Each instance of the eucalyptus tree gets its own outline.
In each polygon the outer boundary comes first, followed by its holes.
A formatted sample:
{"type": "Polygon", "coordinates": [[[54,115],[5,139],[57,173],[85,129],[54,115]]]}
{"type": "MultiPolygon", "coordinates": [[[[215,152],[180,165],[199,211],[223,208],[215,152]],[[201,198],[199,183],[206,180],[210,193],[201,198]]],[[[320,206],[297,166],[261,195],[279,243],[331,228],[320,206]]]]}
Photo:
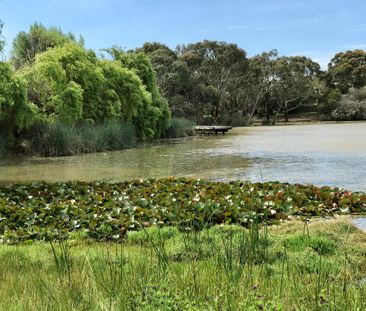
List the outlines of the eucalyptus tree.
{"type": "Polygon", "coordinates": [[[182,46],[178,58],[186,63],[191,74],[192,83],[196,86],[191,94],[191,101],[195,104],[196,115],[198,120],[208,114],[211,118],[212,122],[220,122],[231,101],[235,101],[235,90],[239,88],[243,78],[248,68],[248,62],[245,51],[241,49],[235,44],[229,44],[224,42],[210,41],[206,40],[198,43],[182,46]]]}
{"type": "Polygon", "coordinates": [[[353,88],[360,88],[366,85],[366,51],[359,49],[357,50],[342,52],[336,54],[331,60],[328,66],[328,81],[331,86],[340,89],[343,94],[348,92],[348,89],[353,88]]]}
{"type": "Polygon", "coordinates": [[[279,113],[284,113],[286,123],[288,120],[289,112],[298,108],[308,101],[313,99],[314,101],[319,95],[317,81],[318,74],[320,73],[320,66],[309,58],[302,56],[294,56],[292,57],[281,57],[276,60],[275,67],[275,73],[273,93],[273,97],[277,104],[277,109],[279,113]]]}
{"type": "Polygon", "coordinates": [[[154,70],[156,74],[156,81],[158,86],[161,93],[164,97],[170,97],[169,91],[170,83],[169,79],[171,74],[174,73],[174,68],[173,64],[178,58],[176,53],[167,46],[163,44],[156,42],[146,42],[142,47],[136,50],[136,52],[142,52],[146,54],[150,59],[154,70]]]}
{"type": "Polygon", "coordinates": [[[242,111],[247,115],[249,122],[256,114],[264,116],[263,123],[268,124],[270,123],[270,118],[273,114],[275,109],[274,102],[272,97],[274,88],[277,82],[276,71],[276,63],[278,58],[279,58],[277,50],[272,50],[268,52],[264,52],[249,59],[249,69],[245,77],[243,88],[243,99],[241,106],[242,111]]]}

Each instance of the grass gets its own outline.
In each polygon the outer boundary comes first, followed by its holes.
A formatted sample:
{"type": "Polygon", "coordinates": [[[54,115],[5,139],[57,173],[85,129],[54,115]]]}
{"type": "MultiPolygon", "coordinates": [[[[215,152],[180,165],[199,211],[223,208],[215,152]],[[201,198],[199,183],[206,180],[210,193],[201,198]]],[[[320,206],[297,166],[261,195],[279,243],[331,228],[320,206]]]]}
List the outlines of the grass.
{"type": "Polygon", "coordinates": [[[130,232],[124,240],[117,243],[97,243],[92,241],[73,239],[14,246],[4,244],[0,248],[0,278],[5,285],[0,292],[0,310],[7,310],[362,310],[366,308],[365,286],[361,281],[366,274],[366,235],[351,225],[348,217],[331,220],[306,223],[294,221],[277,226],[253,225],[246,229],[235,225],[216,226],[202,231],[180,230],[172,227],[166,228],[150,227],[142,231],[130,232]]]}
{"type": "Polygon", "coordinates": [[[167,130],[164,136],[167,138],[177,138],[189,136],[193,136],[195,134],[194,129],[194,124],[192,121],[182,118],[173,118],[170,126],[167,130]]]}
{"type": "Polygon", "coordinates": [[[37,154],[44,156],[66,156],[79,154],[122,149],[135,145],[136,141],[135,131],[133,125],[125,123],[111,121],[101,124],[85,124],[77,126],[71,126],[57,123],[55,124],[38,124],[28,131],[27,137],[30,141],[32,146],[32,151],[37,154]]]}

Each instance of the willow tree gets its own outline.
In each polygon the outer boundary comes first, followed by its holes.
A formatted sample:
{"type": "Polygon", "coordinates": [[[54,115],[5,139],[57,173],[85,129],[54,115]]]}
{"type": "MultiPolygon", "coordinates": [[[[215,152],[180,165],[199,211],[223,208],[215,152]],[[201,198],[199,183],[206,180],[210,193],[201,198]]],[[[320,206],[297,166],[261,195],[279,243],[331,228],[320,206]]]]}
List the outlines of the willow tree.
{"type": "Polygon", "coordinates": [[[161,116],[166,112],[165,107],[156,106],[154,91],[154,85],[146,82],[140,77],[142,69],[136,65],[130,66],[119,61],[103,60],[99,59],[94,52],[74,43],[68,43],[62,46],[51,49],[37,55],[33,64],[23,67],[19,73],[28,83],[28,92],[29,100],[37,106],[39,118],[45,122],[56,122],[76,125],[85,122],[103,123],[112,120],[133,123],[137,129],[137,134],[141,140],[151,139],[161,133],[161,116]]]}
{"type": "Polygon", "coordinates": [[[28,102],[25,81],[14,74],[10,65],[4,62],[0,62],[0,134],[2,134],[6,140],[8,147],[12,147],[14,144],[16,139],[20,132],[32,125],[36,111],[36,107],[28,102]]]}
{"type": "Polygon", "coordinates": [[[0,54],[3,50],[5,45],[5,40],[3,36],[2,37],[2,33],[3,25],[4,25],[0,19],[0,54]]]}
{"type": "Polygon", "coordinates": [[[133,52],[127,53],[117,47],[113,47],[107,50],[116,61],[120,62],[121,66],[125,67],[136,73],[141,80],[147,91],[151,97],[151,103],[147,101],[144,101],[142,106],[140,106],[134,122],[139,132],[143,134],[147,139],[152,138],[160,138],[170,125],[170,112],[167,101],[161,96],[156,79],[156,74],[153,68],[150,60],[145,53],[139,52],[133,52]]]}

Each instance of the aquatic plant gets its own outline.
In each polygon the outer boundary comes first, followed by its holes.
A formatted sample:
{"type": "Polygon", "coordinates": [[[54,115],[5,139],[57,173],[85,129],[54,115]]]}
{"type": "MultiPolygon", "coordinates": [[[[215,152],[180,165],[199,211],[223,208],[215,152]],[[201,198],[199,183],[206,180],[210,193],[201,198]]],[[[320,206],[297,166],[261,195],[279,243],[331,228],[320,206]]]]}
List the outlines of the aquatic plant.
{"type": "Polygon", "coordinates": [[[120,240],[128,232],[152,226],[175,226],[181,230],[201,230],[216,224],[237,224],[248,227],[252,222],[274,224],[296,217],[331,216],[335,214],[366,213],[366,197],[364,193],[351,192],[336,188],[273,182],[255,183],[237,181],[227,183],[196,179],[176,178],[152,179],[117,183],[94,182],[90,183],[79,182],[57,183],[53,184],[41,183],[6,185],[0,187],[0,242],[18,242],[42,240],[48,235],[78,233],[82,236],[98,240],[120,240]]]}

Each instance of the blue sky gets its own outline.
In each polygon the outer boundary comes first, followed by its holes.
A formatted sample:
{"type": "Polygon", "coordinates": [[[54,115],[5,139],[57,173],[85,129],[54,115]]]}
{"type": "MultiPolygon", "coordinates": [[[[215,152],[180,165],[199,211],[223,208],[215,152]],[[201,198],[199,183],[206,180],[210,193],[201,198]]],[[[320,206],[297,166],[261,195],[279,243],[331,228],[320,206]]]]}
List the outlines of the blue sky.
{"type": "Polygon", "coordinates": [[[366,0],[251,0],[195,0],[82,0],[0,0],[0,18],[5,24],[3,34],[7,41],[5,56],[9,54],[12,40],[19,31],[26,30],[35,22],[40,22],[47,26],[57,26],[66,32],[70,31],[84,37],[86,46],[97,50],[114,45],[130,48],[141,46],[145,41],[156,41],[164,43],[173,48],[177,45],[208,39],[237,43],[241,48],[245,49],[250,56],[276,48],[283,55],[305,55],[311,57],[325,68],[330,59],[336,52],[359,48],[366,49],[366,0]]]}

